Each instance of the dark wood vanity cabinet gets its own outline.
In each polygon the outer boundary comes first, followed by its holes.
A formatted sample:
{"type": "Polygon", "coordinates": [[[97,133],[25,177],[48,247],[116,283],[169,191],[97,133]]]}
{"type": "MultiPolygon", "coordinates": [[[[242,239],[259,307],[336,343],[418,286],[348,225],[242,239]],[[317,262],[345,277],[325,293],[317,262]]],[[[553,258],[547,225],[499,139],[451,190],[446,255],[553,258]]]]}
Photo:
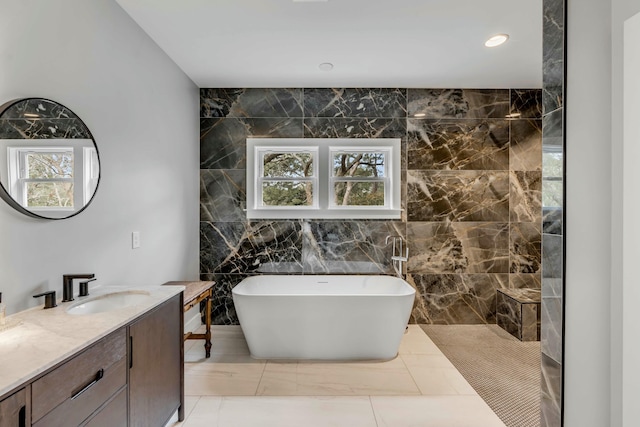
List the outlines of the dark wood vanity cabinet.
{"type": "Polygon", "coordinates": [[[27,392],[25,387],[0,401],[0,427],[26,427],[28,416],[28,405],[27,392]]]}
{"type": "Polygon", "coordinates": [[[80,425],[97,412],[120,391],[126,389],[127,381],[127,341],[125,328],[121,328],[32,383],[32,426],[37,427],[64,427],[80,425]]]}
{"type": "Polygon", "coordinates": [[[184,418],[183,317],[183,295],[180,293],[89,346],[60,364],[25,384],[19,390],[0,399],[0,427],[127,427],[163,427],[177,409],[180,421],[184,418]]]}
{"type": "Polygon", "coordinates": [[[182,398],[183,394],[183,333],[182,294],[179,294],[129,325],[130,347],[129,390],[129,411],[131,427],[151,427],[164,426],[174,412],[179,409],[181,420],[183,416],[182,398]]]}

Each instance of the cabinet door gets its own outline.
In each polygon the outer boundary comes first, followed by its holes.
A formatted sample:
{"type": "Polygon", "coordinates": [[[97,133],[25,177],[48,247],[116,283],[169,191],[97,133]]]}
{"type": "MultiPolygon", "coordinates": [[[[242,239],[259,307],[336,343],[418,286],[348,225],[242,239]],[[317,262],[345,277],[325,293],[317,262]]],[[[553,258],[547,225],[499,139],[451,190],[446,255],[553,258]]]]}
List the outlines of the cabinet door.
{"type": "Polygon", "coordinates": [[[164,425],[175,411],[181,408],[183,397],[183,331],[182,292],[130,325],[130,362],[129,377],[130,399],[130,427],[155,427],[164,425]]]}
{"type": "Polygon", "coordinates": [[[26,390],[23,389],[0,401],[0,427],[26,427],[27,416],[26,412],[27,408],[26,405],[27,401],[26,394],[26,390]]]}

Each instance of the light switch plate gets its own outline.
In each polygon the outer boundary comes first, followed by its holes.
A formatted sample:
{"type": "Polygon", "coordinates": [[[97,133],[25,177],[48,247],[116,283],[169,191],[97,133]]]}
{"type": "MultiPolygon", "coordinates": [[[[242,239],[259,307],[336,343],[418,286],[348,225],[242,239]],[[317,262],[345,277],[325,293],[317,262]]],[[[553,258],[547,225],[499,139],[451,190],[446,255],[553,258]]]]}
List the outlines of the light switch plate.
{"type": "Polygon", "coordinates": [[[132,249],[135,249],[140,248],[141,243],[140,240],[140,233],[139,231],[135,231],[133,232],[132,233],[132,249]]]}

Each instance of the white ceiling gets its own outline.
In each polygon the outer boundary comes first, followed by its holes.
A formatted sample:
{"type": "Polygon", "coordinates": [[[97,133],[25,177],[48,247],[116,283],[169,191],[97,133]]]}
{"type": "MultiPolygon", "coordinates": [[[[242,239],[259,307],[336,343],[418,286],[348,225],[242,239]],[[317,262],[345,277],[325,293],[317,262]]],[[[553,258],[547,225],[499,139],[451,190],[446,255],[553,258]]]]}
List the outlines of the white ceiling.
{"type": "Polygon", "coordinates": [[[326,87],[531,88],[542,87],[542,0],[332,0],[324,1],[262,0],[115,0],[199,87],[326,87]],[[495,48],[486,48],[483,41],[497,33],[508,33],[511,37],[505,45],[495,48]],[[324,62],[334,63],[333,71],[322,71],[317,66],[324,62]]]}

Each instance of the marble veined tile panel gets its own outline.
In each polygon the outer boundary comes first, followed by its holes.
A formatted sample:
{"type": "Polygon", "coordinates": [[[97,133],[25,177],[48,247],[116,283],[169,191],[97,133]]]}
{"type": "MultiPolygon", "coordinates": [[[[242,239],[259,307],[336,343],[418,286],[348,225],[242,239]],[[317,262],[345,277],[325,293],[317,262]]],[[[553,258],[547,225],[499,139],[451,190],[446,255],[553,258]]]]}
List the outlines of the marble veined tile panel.
{"type": "Polygon", "coordinates": [[[513,89],[510,91],[511,107],[510,114],[518,114],[519,118],[542,118],[542,89],[513,89]]]}
{"type": "Polygon", "coordinates": [[[349,118],[337,117],[333,118],[319,117],[304,118],[304,138],[401,138],[401,169],[405,170],[407,162],[405,154],[407,145],[406,141],[407,129],[406,119],[394,118],[385,118],[373,117],[363,118],[359,117],[349,118]]]}
{"type": "Polygon", "coordinates": [[[543,0],[543,114],[545,115],[563,106],[564,76],[564,2],[557,0],[543,0]]]}
{"type": "Polygon", "coordinates": [[[544,233],[542,237],[542,267],[543,278],[563,278],[563,237],[560,235],[553,235],[544,233]]]}
{"type": "Polygon", "coordinates": [[[24,118],[26,113],[38,116],[46,115],[46,117],[60,119],[77,119],[77,116],[67,108],[62,105],[55,102],[39,98],[32,98],[16,102],[4,111],[2,115],[5,118],[9,119],[24,118]]]}
{"type": "Polygon", "coordinates": [[[406,280],[416,289],[416,299],[411,319],[417,323],[438,324],[476,324],[495,323],[496,299],[496,289],[508,287],[509,274],[419,274],[409,273],[406,280]]]}
{"type": "Polygon", "coordinates": [[[510,220],[513,222],[541,222],[542,210],[542,171],[510,171],[510,220]]]}
{"type": "Polygon", "coordinates": [[[302,229],[300,221],[263,221],[250,223],[242,222],[200,222],[200,273],[245,273],[256,272],[262,263],[294,262],[300,264],[302,249],[302,229]]]}
{"type": "Polygon", "coordinates": [[[540,290],[520,289],[511,289],[509,290],[498,290],[497,294],[496,315],[496,324],[521,341],[538,341],[540,338],[540,290]]]}
{"type": "Polygon", "coordinates": [[[213,89],[200,89],[201,117],[302,117],[302,89],[284,88],[217,88],[213,89]]]}
{"type": "Polygon", "coordinates": [[[541,271],[533,274],[521,273],[513,273],[509,275],[509,289],[541,289],[542,285],[541,271]]]}
{"type": "Polygon", "coordinates": [[[303,264],[305,273],[363,273],[359,269],[365,263],[376,266],[379,273],[393,273],[393,268],[390,263],[391,251],[392,247],[384,241],[388,235],[405,236],[405,223],[398,221],[328,221],[305,221],[303,227],[303,264]]]}
{"type": "Polygon", "coordinates": [[[488,119],[456,120],[448,119],[432,120],[428,119],[408,119],[408,169],[437,170],[509,170],[509,120],[488,119]]]}
{"type": "Polygon", "coordinates": [[[541,356],[542,377],[541,406],[541,418],[540,427],[561,427],[562,387],[562,365],[549,357],[543,352],[541,356]]]}
{"type": "Polygon", "coordinates": [[[200,123],[200,157],[201,169],[246,169],[246,137],[289,138],[303,136],[303,128],[302,119],[284,118],[203,118],[200,123]]]}
{"type": "Polygon", "coordinates": [[[91,139],[91,134],[80,119],[51,118],[33,119],[3,119],[0,119],[0,132],[4,139],[50,139],[54,138],[67,139],[91,139]]]}
{"type": "Polygon", "coordinates": [[[509,159],[510,163],[509,169],[521,171],[538,171],[542,169],[542,120],[534,119],[525,119],[521,120],[510,120],[511,135],[509,159]]]}
{"type": "Polygon", "coordinates": [[[395,118],[379,118],[375,117],[369,118],[345,118],[339,117],[335,118],[313,117],[304,119],[304,136],[310,138],[406,138],[406,120],[395,118]]]}
{"type": "Polygon", "coordinates": [[[443,222],[407,223],[407,239],[409,243],[410,258],[407,264],[407,271],[412,274],[417,273],[509,273],[509,228],[508,223],[496,223],[474,222],[459,223],[443,222]]]}
{"type": "MultiPolygon", "coordinates": [[[[201,274],[199,279],[217,282],[213,288],[212,307],[212,315],[211,317],[213,325],[238,325],[239,323],[232,297],[232,289],[245,278],[251,276],[246,274],[201,274]]],[[[205,305],[201,302],[201,312],[204,311],[205,305]]]]}
{"type": "Polygon", "coordinates": [[[553,146],[557,148],[561,148],[563,144],[563,109],[559,109],[544,115],[542,124],[543,130],[543,147],[548,146],[553,146]]]}
{"type": "Polygon", "coordinates": [[[408,89],[408,116],[412,117],[418,114],[424,114],[426,119],[449,118],[505,118],[510,109],[509,89],[408,89]]]}
{"type": "Polygon", "coordinates": [[[222,170],[200,169],[200,220],[214,222],[218,221],[223,222],[243,221],[247,218],[244,210],[246,207],[246,170],[222,170]]]}
{"type": "Polygon", "coordinates": [[[512,222],[510,225],[510,273],[537,273],[541,271],[541,227],[539,222],[533,223],[516,223],[512,222]]]}
{"type": "Polygon", "coordinates": [[[559,363],[562,361],[562,314],[563,310],[562,303],[562,297],[550,296],[544,295],[542,299],[541,308],[541,348],[542,352],[559,363]]]}
{"type": "Polygon", "coordinates": [[[553,208],[549,207],[543,207],[542,218],[543,229],[543,233],[553,235],[563,235],[563,207],[557,207],[553,208]]]}
{"type": "Polygon", "coordinates": [[[382,88],[312,88],[304,90],[304,117],[406,117],[406,89],[382,88]]]}
{"type": "Polygon", "coordinates": [[[409,221],[509,221],[509,176],[507,171],[415,171],[409,170],[407,176],[407,208],[409,221]]]}

